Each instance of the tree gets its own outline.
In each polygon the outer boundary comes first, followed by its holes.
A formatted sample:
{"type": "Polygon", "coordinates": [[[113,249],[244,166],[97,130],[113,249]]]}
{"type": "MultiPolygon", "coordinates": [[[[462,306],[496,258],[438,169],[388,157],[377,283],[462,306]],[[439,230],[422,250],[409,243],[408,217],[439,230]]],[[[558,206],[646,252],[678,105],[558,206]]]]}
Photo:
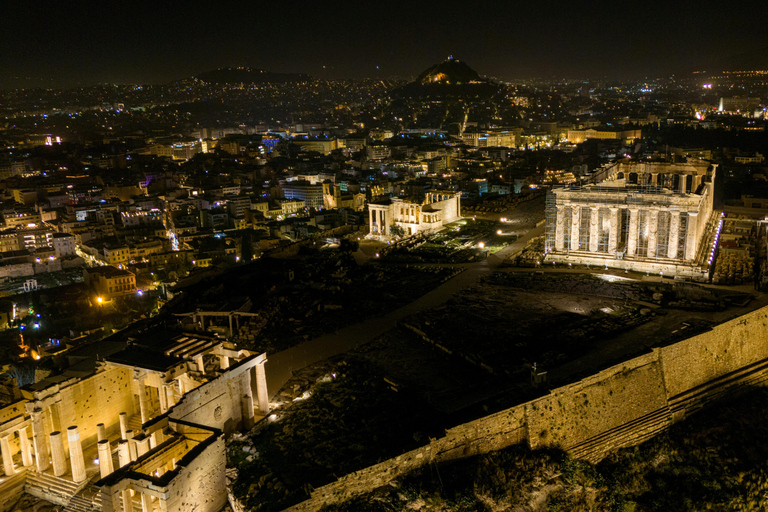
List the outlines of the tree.
{"type": "Polygon", "coordinates": [[[35,382],[35,376],[36,364],[30,360],[26,360],[11,364],[7,372],[7,374],[16,380],[18,386],[21,387],[35,382]]]}
{"type": "Polygon", "coordinates": [[[340,240],[339,249],[343,253],[351,253],[356,252],[359,248],[359,242],[345,238],[340,240]]]}
{"type": "Polygon", "coordinates": [[[390,235],[394,237],[401,238],[405,236],[405,232],[404,228],[398,225],[391,225],[389,228],[390,235]]]}

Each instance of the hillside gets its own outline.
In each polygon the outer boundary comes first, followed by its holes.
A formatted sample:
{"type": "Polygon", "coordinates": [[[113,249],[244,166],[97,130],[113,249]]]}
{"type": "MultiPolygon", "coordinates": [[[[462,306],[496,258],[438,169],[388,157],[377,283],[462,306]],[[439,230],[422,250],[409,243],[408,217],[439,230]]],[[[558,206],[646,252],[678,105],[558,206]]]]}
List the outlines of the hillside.
{"type": "Polygon", "coordinates": [[[765,510],[768,505],[768,474],[765,469],[768,462],[768,448],[761,442],[768,434],[768,391],[759,389],[737,400],[715,407],[680,424],[640,446],[619,450],[597,465],[573,459],[563,452],[554,449],[532,451],[520,445],[485,455],[447,463],[422,467],[388,486],[343,504],[324,508],[324,512],[350,512],[354,510],[385,511],[471,511],[513,510],[522,512],[555,511],[642,511],[653,512],[713,510],[765,510]]]}

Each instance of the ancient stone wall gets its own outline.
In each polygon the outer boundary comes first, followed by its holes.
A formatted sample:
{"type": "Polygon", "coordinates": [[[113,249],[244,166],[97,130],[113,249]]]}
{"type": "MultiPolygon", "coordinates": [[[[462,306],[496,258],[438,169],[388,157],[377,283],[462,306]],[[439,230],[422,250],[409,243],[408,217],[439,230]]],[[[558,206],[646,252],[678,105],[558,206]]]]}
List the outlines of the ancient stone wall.
{"type": "Polygon", "coordinates": [[[182,468],[179,473],[169,484],[168,498],[165,504],[167,510],[179,512],[195,511],[200,512],[217,512],[221,510],[227,501],[227,496],[223,491],[226,485],[226,470],[225,442],[221,435],[219,438],[198,455],[186,466],[182,468]]]}
{"type": "Polygon", "coordinates": [[[529,444],[533,448],[550,445],[570,447],[667,406],[667,398],[656,353],[651,353],[610,368],[576,383],[553,390],[549,395],[525,405],[529,444]]]}
{"type": "Polygon", "coordinates": [[[226,432],[232,432],[238,429],[242,424],[241,396],[246,393],[238,379],[233,379],[224,375],[186,393],[180,402],[171,409],[169,417],[189,422],[218,428],[226,432]]]}
{"type": "Polygon", "coordinates": [[[711,330],[669,346],[660,349],[660,357],[669,397],[674,397],[723,376],[757,362],[768,358],[768,308],[763,308],[716,326],[711,330]]]}
{"type": "Polygon", "coordinates": [[[317,510],[325,504],[340,502],[370,491],[418,467],[431,462],[460,458],[500,449],[525,441],[532,447],[557,446],[565,449],[576,457],[597,462],[612,450],[641,443],[716,399],[730,396],[755,386],[768,385],[768,307],[763,307],[698,335],[614,366],[573,384],[552,390],[549,395],[448,430],[445,437],[431,441],[429,445],[345,476],[335,482],[314,490],[310,499],[286,510],[294,512],[317,510]]]}
{"type": "Polygon", "coordinates": [[[251,356],[232,367],[224,374],[186,393],[180,401],[172,407],[169,414],[170,418],[207,426],[219,429],[226,433],[231,433],[243,427],[243,404],[249,402],[243,398],[249,394],[251,406],[257,402],[257,380],[255,367],[260,360],[260,356],[251,356]]]}
{"type": "MultiPolygon", "coordinates": [[[[60,415],[60,428],[65,430],[70,426],[77,426],[80,434],[80,439],[86,446],[96,442],[97,434],[97,424],[104,423],[112,432],[119,427],[119,413],[126,412],[129,417],[134,413],[134,400],[131,386],[132,380],[132,372],[126,368],[108,366],[104,370],[64,388],[60,392],[61,402],[58,410],[60,415]]],[[[65,449],[68,444],[67,436],[64,436],[65,449]]]]}

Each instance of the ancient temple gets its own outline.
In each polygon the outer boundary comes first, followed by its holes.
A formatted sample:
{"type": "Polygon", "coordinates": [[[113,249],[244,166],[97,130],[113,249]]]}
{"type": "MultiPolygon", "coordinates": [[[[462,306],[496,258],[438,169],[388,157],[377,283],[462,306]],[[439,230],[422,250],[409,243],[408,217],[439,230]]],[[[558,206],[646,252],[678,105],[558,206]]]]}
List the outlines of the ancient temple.
{"type": "Polygon", "coordinates": [[[720,213],[713,211],[713,185],[716,166],[701,160],[684,163],[620,161],[598,170],[587,185],[553,189],[548,193],[546,215],[545,261],[603,266],[699,280],[707,279],[712,258],[712,252],[720,226],[720,213]]]}
{"type": "Polygon", "coordinates": [[[391,226],[397,226],[401,228],[404,236],[409,236],[421,233],[437,231],[447,224],[460,218],[460,193],[455,191],[441,191],[435,190],[425,193],[425,198],[401,198],[397,197],[380,199],[369,203],[369,231],[370,235],[381,238],[388,238],[392,236],[391,226]]]}

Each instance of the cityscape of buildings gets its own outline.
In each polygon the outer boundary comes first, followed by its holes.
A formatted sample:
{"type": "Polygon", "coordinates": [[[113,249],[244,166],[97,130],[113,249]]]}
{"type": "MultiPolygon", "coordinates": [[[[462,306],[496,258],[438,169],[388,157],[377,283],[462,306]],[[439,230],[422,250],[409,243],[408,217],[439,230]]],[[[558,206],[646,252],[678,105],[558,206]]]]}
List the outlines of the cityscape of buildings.
{"type": "MultiPolygon", "coordinates": [[[[530,448],[556,446],[593,463],[617,449],[651,439],[651,434],[616,435],[634,421],[658,433],[741,384],[761,382],[768,351],[763,327],[711,343],[704,333],[766,317],[768,192],[768,70],[698,73],[632,81],[534,79],[506,81],[483,76],[453,55],[412,79],[321,80],[302,74],[276,74],[248,68],[225,68],[161,85],[101,85],[71,89],[0,89],[0,366],[1,512],[34,498],[71,512],[314,510],[359,498],[403,477],[405,471],[527,443],[530,448]],[[664,365],[665,403],[581,428],[578,435],[550,426],[529,410],[533,401],[605,378],[618,363],[635,369],[664,362],[658,354],[691,338],[717,355],[702,374],[672,391],[678,370],[664,365]],[[525,434],[496,424],[501,414],[523,420],[525,434]],[[637,363],[650,350],[658,360],[637,363]],[[647,418],[668,418],[663,429],[647,418]]],[[[635,400],[620,394],[602,398],[614,412],[635,400]]],[[[559,417],[576,425],[576,413],[563,406],[559,417]]]]}

